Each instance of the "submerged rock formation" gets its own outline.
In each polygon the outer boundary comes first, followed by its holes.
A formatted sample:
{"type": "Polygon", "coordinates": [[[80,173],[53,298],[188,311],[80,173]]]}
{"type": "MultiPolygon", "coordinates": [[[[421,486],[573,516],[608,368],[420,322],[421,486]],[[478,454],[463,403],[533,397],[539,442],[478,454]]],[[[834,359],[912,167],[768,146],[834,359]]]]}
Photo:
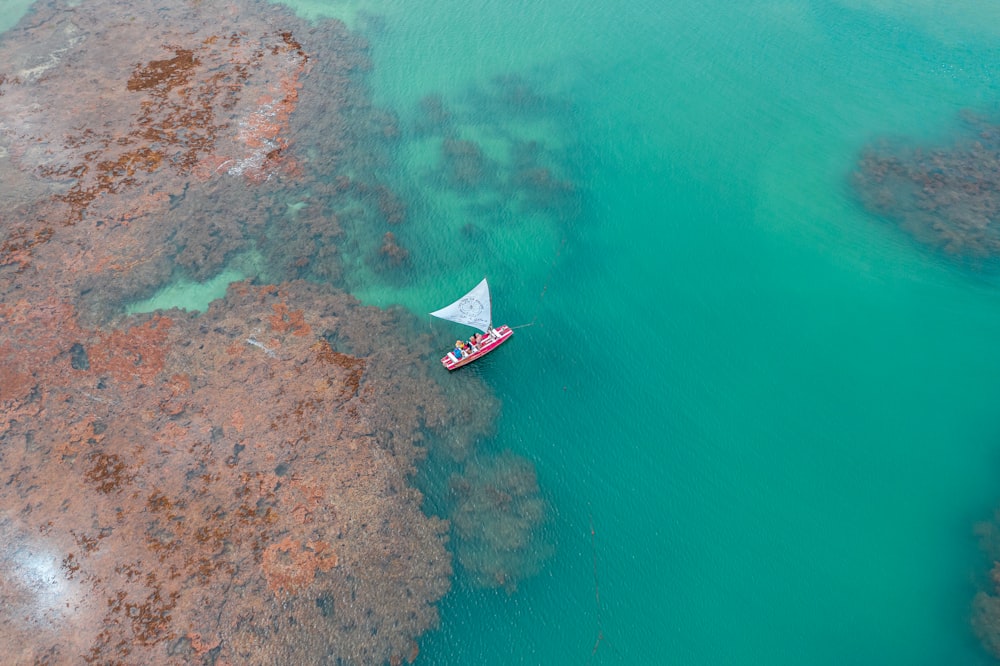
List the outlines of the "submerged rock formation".
{"type": "Polygon", "coordinates": [[[569,148],[552,139],[558,135],[554,126],[540,136],[533,136],[530,131],[535,123],[551,124],[553,119],[564,117],[569,110],[567,103],[540,93],[526,80],[514,75],[495,77],[486,88],[476,88],[465,97],[465,107],[448,108],[440,95],[429,95],[419,102],[411,132],[422,140],[439,141],[439,157],[424,176],[427,188],[457,194],[477,217],[495,215],[498,208],[556,223],[573,220],[579,215],[580,193],[570,174],[572,161],[567,154],[569,148]],[[490,155],[479,141],[486,139],[494,152],[490,155]]]}
{"type": "Polygon", "coordinates": [[[994,259],[1000,256],[1000,126],[972,116],[966,116],[967,135],[950,146],[933,149],[896,147],[888,143],[868,148],[862,156],[853,184],[864,205],[870,210],[896,223],[922,243],[962,259],[994,259]]]}
{"type": "Polygon", "coordinates": [[[992,564],[988,575],[978,582],[978,590],[972,602],[972,627],[985,649],[995,657],[1000,659],[1000,512],[997,512],[992,521],[985,521],[975,525],[975,533],[978,538],[981,550],[992,564]]]}
{"type": "Polygon", "coordinates": [[[456,537],[456,553],[459,562],[473,584],[480,587],[501,587],[510,592],[516,590],[518,582],[538,573],[542,564],[552,553],[553,548],[545,539],[541,528],[547,517],[547,506],[541,496],[534,467],[525,459],[508,451],[496,457],[475,459],[468,462],[460,473],[453,474],[449,480],[450,496],[449,518],[452,522],[456,537]]]}

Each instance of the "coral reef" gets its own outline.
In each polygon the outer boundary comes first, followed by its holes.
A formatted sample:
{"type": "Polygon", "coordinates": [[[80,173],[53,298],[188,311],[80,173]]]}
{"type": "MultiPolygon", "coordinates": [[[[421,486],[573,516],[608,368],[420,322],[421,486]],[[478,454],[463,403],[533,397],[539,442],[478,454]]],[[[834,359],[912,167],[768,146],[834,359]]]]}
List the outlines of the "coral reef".
{"type": "Polygon", "coordinates": [[[77,276],[69,300],[84,297],[79,314],[93,324],[112,318],[122,301],[146,298],[176,273],[203,282],[222,272],[228,260],[251,247],[263,257],[273,279],[311,278],[342,283],[354,259],[379,265],[383,234],[406,219],[406,203],[376,176],[387,164],[377,145],[392,143],[394,119],[372,106],[360,76],[368,67],[367,44],[335,20],[307,24],[282,7],[252,0],[217,8],[181,2],[153,3],[106,0],[85,5],[42,3],[0,42],[0,61],[10,64],[0,75],[0,156],[0,175],[24,194],[7,202],[10,212],[0,230],[0,266],[16,268],[18,284],[42,287],[23,274],[33,267],[36,275],[71,269],[77,276]],[[301,198],[288,201],[291,182],[301,198]],[[342,242],[349,222],[350,242],[342,242]]]}
{"type": "Polygon", "coordinates": [[[411,131],[416,136],[440,140],[439,161],[427,181],[435,187],[464,195],[480,205],[484,199],[508,206],[521,213],[537,213],[556,220],[570,219],[579,214],[579,194],[573,180],[567,176],[568,160],[562,149],[541,137],[521,136],[511,129],[511,120],[525,121],[525,132],[536,122],[546,123],[566,110],[557,100],[541,94],[526,80],[514,75],[495,78],[486,89],[475,89],[468,98],[469,109],[455,110],[448,107],[439,95],[429,95],[419,102],[411,131]],[[474,136],[501,147],[501,154],[489,154],[474,136]],[[486,124],[486,128],[475,129],[473,122],[486,124]]]}
{"type": "Polygon", "coordinates": [[[853,180],[856,191],[868,209],[895,222],[921,242],[956,257],[964,259],[994,259],[1000,256],[1000,126],[967,114],[964,118],[964,136],[949,147],[933,149],[899,147],[887,142],[868,148],[862,156],[853,180]]]}
{"type": "Polygon", "coordinates": [[[398,663],[416,656],[416,638],[437,623],[435,603],[449,587],[448,524],[421,512],[422,495],[409,483],[430,437],[446,438],[452,451],[466,451],[485,429],[484,420],[458,424],[448,405],[458,390],[495,412],[495,400],[472,374],[443,389],[430,374],[435,356],[404,311],[366,308],[337,288],[293,280],[294,275],[341,276],[342,219],[368,231],[369,258],[374,261],[388,225],[402,222],[406,206],[382,184],[368,177],[380,160],[355,145],[361,136],[392,137],[393,119],[370,106],[354,74],[365,69],[364,43],[334,20],[308,25],[280,7],[248,0],[225,4],[110,0],[87,3],[42,2],[0,41],[1,178],[18,189],[5,193],[0,235],[0,483],[0,603],[0,640],[8,663],[191,664],[398,663]],[[197,281],[218,274],[232,254],[259,251],[279,284],[236,283],[201,316],[177,310],[125,317],[122,303],[151,293],[177,272],[197,281]],[[306,133],[302,110],[325,121],[306,133]]]}
{"type": "MultiPolygon", "coordinates": [[[[448,589],[452,566],[447,541],[454,535],[461,564],[482,584],[508,588],[537,570],[549,549],[540,538],[544,509],[530,463],[509,454],[489,463],[473,457],[474,444],[489,432],[500,405],[473,372],[438,383],[436,356],[408,312],[364,307],[345,293],[357,271],[403,278],[414,262],[397,236],[411,239],[408,201],[382,179],[401,131],[394,116],[372,106],[364,83],[367,43],[335,20],[306,23],[281,6],[250,0],[222,4],[109,0],[86,2],[41,1],[0,43],[0,179],[5,183],[0,228],[0,463],[6,474],[0,488],[0,603],[0,639],[10,663],[397,664],[416,658],[418,636],[437,624],[436,602],[448,589]],[[231,270],[234,257],[259,257],[262,275],[234,284],[201,315],[176,310],[126,316],[124,304],[150,295],[175,277],[203,282],[231,270]],[[452,483],[453,532],[445,520],[425,515],[413,477],[429,446],[466,469],[452,483]]],[[[465,186],[482,166],[478,187],[517,188],[520,205],[564,209],[573,191],[543,145],[510,143],[516,172],[468,162],[465,186]]],[[[515,80],[493,97],[535,113],[546,100],[515,80]]],[[[427,130],[446,132],[453,116],[431,97],[427,130]]],[[[457,144],[456,161],[480,149],[457,144]]]]}
{"type": "Polygon", "coordinates": [[[400,245],[395,235],[391,232],[387,232],[383,237],[383,241],[379,251],[380,256],[384,259],[387,266],[391,268],[398,267],[406,262],[409,257],[408,251],[400,245]]]}
{"type": "Polygon", "coordinates": [[[6,575],[0,590],[6,609],[0,628],[3,644],[21,646],[15,661],[83,661],[87,663],[317,663],[338,658],[344,663],[377,664],[412,653],[414,639],[438,621],[433,603],[447,591],[452,566],[445,545],[447,524],[420,512],[421,496],[407,481],[423,454],[425,428],[446,429],[450,422],[444,393],[425,373],[427,348],[414,351],[401,313],[362,307],[341,292],[300,281],[276,286],[235,285],[203,315],[152,315],[112,331],[84,329],[71,306],[57,301],[5,304],[0,310],[3,382],[0,461],[8,472],[0,497],[6,575]]]}
{"type": "Polygon", "coordinates": [[[545,539],[541,527],[546,517],[546,502],[542,499],[533,466],[527,460],[508,451],[492,458],[479,458],[468,461],[461,473],[453,474],[449,481],[450,505],[448,512],[456,537],[457,559],[474,584],[481,587],[502,587],[509,593],[515,591],[519,581],[538,573],[543,562],[552,554],[553,547],[545,539]]]}
{"type": "Polygon", "coordinates": [[[991,521],[983,521],[975,526],[975,533],[979,540],[981,550],[992,564],[988,576],[978,582],[979,589],[974,597],[972,605],[972,626],[984,648],[996,658],[1000,659],[1000,511],[998,511],[991,521]]]}
{"type": "MultiPolygon", "coordinates": [[[[2,141],[11,156],[0,163],[0,171],[27,173],[36,185],[12,216],[18,224],[5,223],[0,242],[0,264],[52,278],[53,272],[73,271],[73,292],[62,295],[69,300],[84,295],[83,316],[107,319],[123,299],[149,294],[179,266],[197,281],[218,273],[227,256],[245,245],[247,229],[264,225],[261,192],[249,193],[254,186],[297,170],[287,148],[291,140],[289,118],[310,59],[290,30],[275,30],[274,25],[296,25],[290,14],[265,16],[259,11],[238,12],[235,6],[208,18],[186,4],[101,2],[79,6],[41,2],[0,45],[0,61],[9,64],[0,84],[0,107],[3,111],[2,141]]],[[[41,286],[22,274],[16,278],[20,286],[41,286]]]]}

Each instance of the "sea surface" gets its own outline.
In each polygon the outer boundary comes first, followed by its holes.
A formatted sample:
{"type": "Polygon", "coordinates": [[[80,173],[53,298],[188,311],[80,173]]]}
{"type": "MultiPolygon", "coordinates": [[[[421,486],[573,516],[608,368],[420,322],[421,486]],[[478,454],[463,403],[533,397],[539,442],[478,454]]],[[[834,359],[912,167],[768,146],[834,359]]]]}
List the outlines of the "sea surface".
{"type": "MultiPolygon", "coordinates": [[[[961,111],[997,118],[1000,95],[1000,5],[982,0],[697,0],[615,1],[431,0],[426,2],[307,0],[287,3],[304,16],[337,16],[369,38],[373,63],[369,79],[375,103],[397,115],[403,130],[388,180],[408,199],[411,219],[398,232],[415,265],[405,284],[355,271],[351,290],[367,304],[405,306],[423,317],[489,276],[496,322],[518,327],[511,343],[465,371],[480,374],[503,402],[499,422],[483,449],[520,455],[533,462],[549,512],[537,542],[552,552],[537,575],[519,582],[515,591],[477,589],[457,574],[452,590],[441,602],[441,628],[422,637],[417,664],[657,664],[793,666],[991,664],[968,624],[975,580],[987,567],[971,530],[1000,504],[1000,273],[988,266],[968,266],[926,247],[862,207],[851,185],[863,149],[883,139],[926,146],[947,145],[959,132],[961,111]],[[455,134],[502,163],[518,145],[544,153],[552,198],[540,203],[497,191],[473,196],[434,186],[436,146],[417,130],[429,98],[448,108],[455,134]]],[[[456,335],[446,322],[427,323],[444,348],[456,335]]]]}

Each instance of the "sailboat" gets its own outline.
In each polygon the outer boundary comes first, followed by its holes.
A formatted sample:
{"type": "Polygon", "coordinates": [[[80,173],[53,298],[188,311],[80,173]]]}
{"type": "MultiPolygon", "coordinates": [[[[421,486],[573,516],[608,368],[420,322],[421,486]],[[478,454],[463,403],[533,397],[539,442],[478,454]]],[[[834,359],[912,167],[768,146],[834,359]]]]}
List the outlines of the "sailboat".
{"type": "Polygon", "coordinates": [[[441,358],[442,365],[450,371],[471,363],[492,351],[512,336],[513,332],[507,324],[496,328],[492,327],[491,301],[488,283],[485,277],[477,286],[453,303],[429,314],[435,317],[463,324],[482,331],[483,335],[476,334],[468,341],[457,341],[455,347],[441,358]]]}

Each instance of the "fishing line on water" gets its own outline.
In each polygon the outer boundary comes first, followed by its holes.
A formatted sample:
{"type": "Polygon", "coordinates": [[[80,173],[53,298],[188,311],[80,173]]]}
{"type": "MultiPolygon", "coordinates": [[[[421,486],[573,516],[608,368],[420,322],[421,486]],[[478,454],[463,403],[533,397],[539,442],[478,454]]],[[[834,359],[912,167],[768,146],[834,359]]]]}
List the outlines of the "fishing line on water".
{"type": "Polygon", "coordinates": [[[546,275],[546,280],[539,295],[538,300],[532,320],[528,323],[509,327],[512,329],[518,329],[532,326],[536,324],[539,316],[549,284],[552,280],[552,275],[556,267],[562,251],[568,242],[565,233],[560,241],[559,246],[555,252],[546,275]]]}
{"type": "Polygon", "coordinates": [[[587,662],[589,664],[593,659],[600,645],[604,638],[602,605],[600,600],[599,581],[597,567],[596,532],[594,526],[593,515],[589,512],[589,520],[591,543],[593,571],[595,594],[596,613],[597,635],[589,658],[587,662]]]}

